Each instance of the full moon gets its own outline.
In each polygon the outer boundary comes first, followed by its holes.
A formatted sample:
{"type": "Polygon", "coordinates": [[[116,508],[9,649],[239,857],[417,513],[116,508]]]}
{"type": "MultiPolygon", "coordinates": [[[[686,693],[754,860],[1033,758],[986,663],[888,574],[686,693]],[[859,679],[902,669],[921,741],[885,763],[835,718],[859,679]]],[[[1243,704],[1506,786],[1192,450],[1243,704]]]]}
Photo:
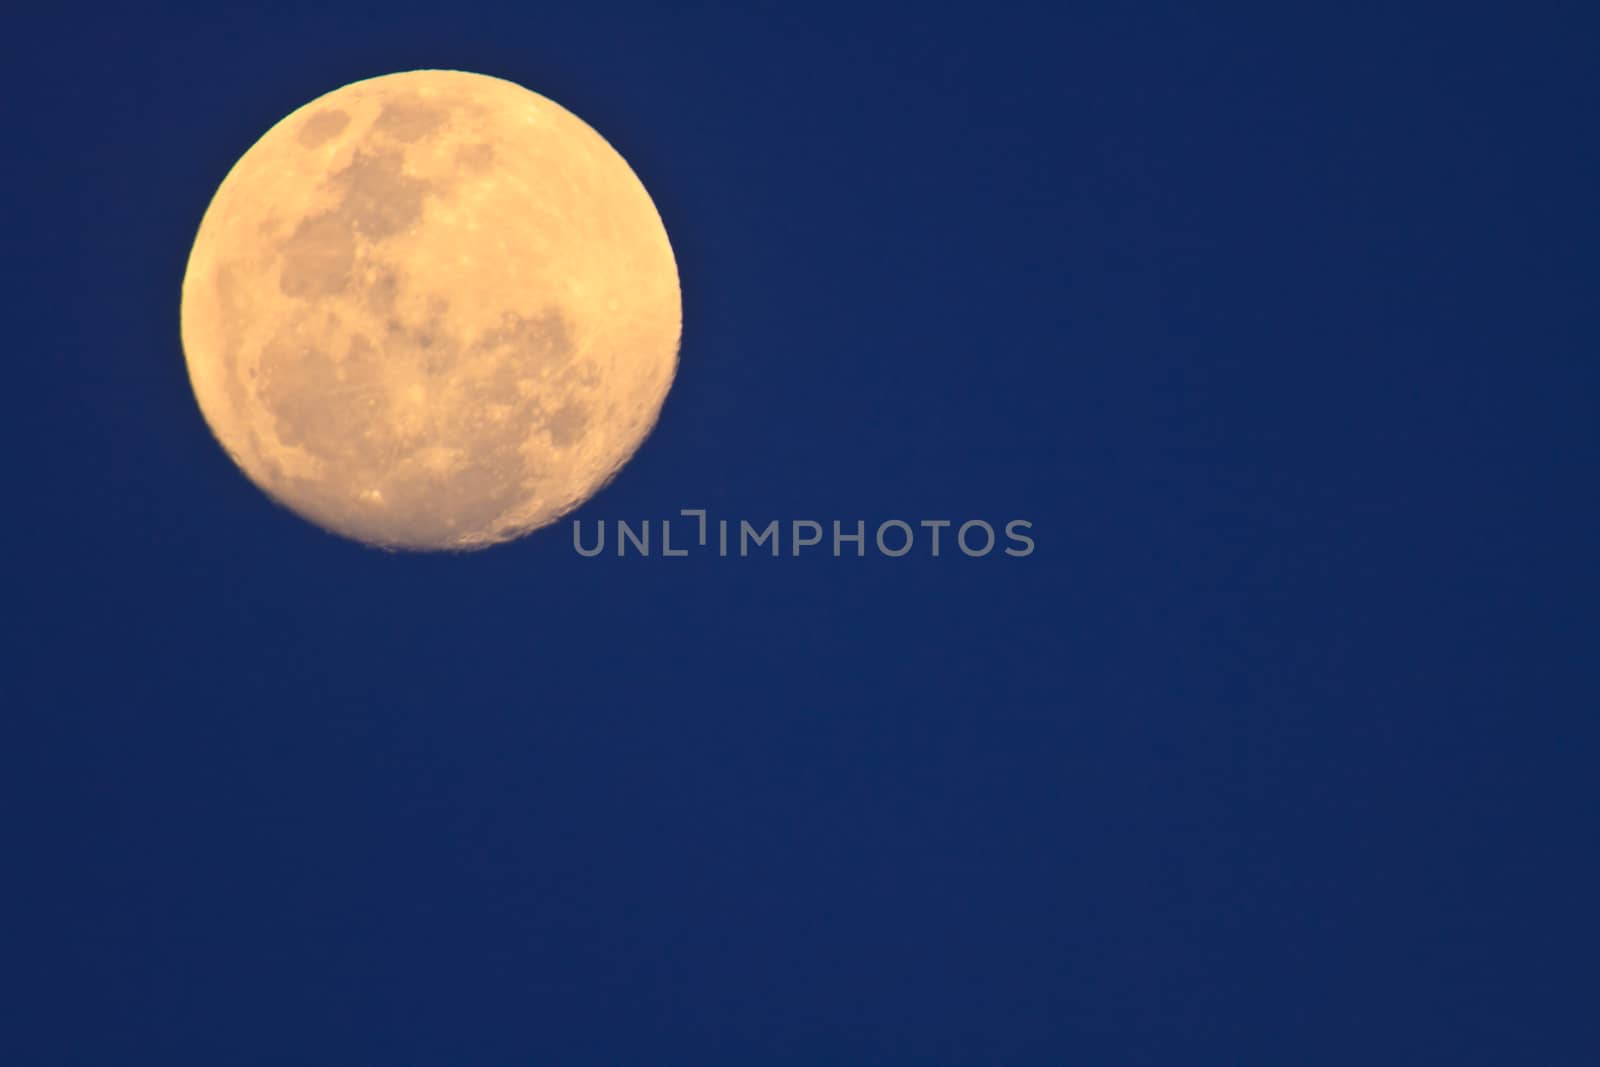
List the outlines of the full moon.
{"type": "Polygon", "coordinates": [[[556,103],[506,80],[464,72],[425,70],[358,81],[313,100],[270,128],[231,168],[203,216],[182,283],[181,335],[192,387],[209,428],[244,473],[269,496],[323,528],[365,543],[399,550],[475,549],[514,538],[553,522],[600,490],[653,429],[676,371],[682,303],[675,260],[660,216],[634,171],[596,131],[556,103]]]}

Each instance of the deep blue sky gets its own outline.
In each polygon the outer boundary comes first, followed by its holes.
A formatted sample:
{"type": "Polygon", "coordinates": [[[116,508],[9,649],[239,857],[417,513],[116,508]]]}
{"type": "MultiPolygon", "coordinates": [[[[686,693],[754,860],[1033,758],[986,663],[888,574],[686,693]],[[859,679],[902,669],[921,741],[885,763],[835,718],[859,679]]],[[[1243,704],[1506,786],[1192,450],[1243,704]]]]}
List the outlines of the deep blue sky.
{"type": "Polygon", "coordinates": [[[1265,5],[1249,14],[1197,5],[453,4],[128,6],[9,17],[6,281],[12,318],[5,664],[0,680],[1,1063],[9,1065],[1188,1064],[1600,1063],[1596,976],[1597,640],[1597,34],[1588,6],[1265,5]],[[657,519],[696,505],[733,519],[1030,519],[1031,558],[580,559],[565,526],[465,558],[384,555],[329,536],[268,503],[215,446],[191,396],[178,340],[178,287],[199,216],[230,164],[273,122],[316,95],[364,76],[452,66],[516,80],[566,105],[612,140],[655,196],[680,259],[686,311],[681,371],[655,434],[583,519],[657,519]]]}

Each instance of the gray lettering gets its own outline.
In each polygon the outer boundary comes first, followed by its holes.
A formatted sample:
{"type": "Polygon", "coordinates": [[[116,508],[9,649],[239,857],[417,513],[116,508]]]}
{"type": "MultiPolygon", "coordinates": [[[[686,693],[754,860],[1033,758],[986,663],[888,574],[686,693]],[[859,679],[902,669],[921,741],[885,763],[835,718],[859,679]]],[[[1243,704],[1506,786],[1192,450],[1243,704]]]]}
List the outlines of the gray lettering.
{"type": "Polygon", "coordinates": [[[856,524],[857,532],[853,535],[842,534],[840,520],[833,520],[833,554],[836,558],[841,555],[840,546],[843,541],[852,541],[856,543],[858,557],[864,556],[865,552],[864,543],[864,521],[858,520],[856,524]]]}
{"type": "Polygon", "coordinates": [[[591,550],[585,549],[581,542],[581,521],[574,519],[573,524],[573,541],[575,550],[583,557],[592,557],[597,555],[603,550],[605,542],[605,524],[603,520],[597,521],[598,539],[596,546],[591,550]]]}
{"type": "Polygon", "coordinates": [[[626,553],[626,543],[631,542],[640,555],[649,556],[649,519],[641,521],[642,537],[636,536],[628,524],[622,520],[617,520],[617,555],[623,557],[626,553]]]}
{"type": "Polygon", "coordinates": [[[822,537],[823,529],[820,523],[810,520],[794,520],[792,524],[792,554],[798,556],[802,547],[820,544],[822,537]],[[800,530],[802,526],[808,527],[815,532],[815,536],[802,540],[800,534],[800,530]]]}
{"type": "Polygon", "coordinates": [[[970,520],[962,525],[958,530],[958,541],[961,551],[969,557],[979,557],[987,555],[994,548],[995,538],[995,533],[992,527],[986,522],[982,520],[970,520]],[[967,544],[967,531],[974,526],[981,527],[986,534],[987,540],[981,551],[973,551],[967,544]]]}
{"type": "Polygon", "coordinates": [[[1023,557],[1033,554],[1035,544],[1032,538],[1024,534],[1017,533],[1015,528],[1031,529],[1032,523],[1025,520],[1011,520],[1005,527],[1007,537],[1014,541],[1022,543],[1026,546],[1020,550],[1009,547],[1005,549],[1006,554],[1015,557],[1023,557]]]}
{"type": "MultiPolygon", "coordinates": [[[[760,546],[770,538],[771,544],[771,552],[774,557],[778,556],[779,550],[778,521],[773,519],[764,529],[761,536],[752,537],[754,544],[760,546]]],[[[741,520],[740,542],[741,556],[748,556],[748,540],[756,532],[747,521],[741,520]]]]}
{"type": "Polygon", "coordinates": [[[908,523],[900,520],[887,520],[877,528],[876,541],[880,553],[892,557],[898,557],[903,556],[911,550],[914,540],[914,532],[908,523]],[[884,531],[894,526],[904,532],[904,545],[896,551],[891,551],[885,543],[884,531]]]}

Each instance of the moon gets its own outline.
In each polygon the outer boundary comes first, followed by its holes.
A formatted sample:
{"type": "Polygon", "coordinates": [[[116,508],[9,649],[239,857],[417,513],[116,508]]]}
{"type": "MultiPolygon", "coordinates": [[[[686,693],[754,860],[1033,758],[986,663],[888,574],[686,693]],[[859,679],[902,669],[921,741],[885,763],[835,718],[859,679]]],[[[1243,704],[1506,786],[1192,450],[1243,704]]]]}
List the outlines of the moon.
{"type": "Polygon", "coordinates": [[[545,97],[497,77],[426,69],[359,81],[327,93],[290,114],[267,131],[230,169],[203,216],[182,284],[181,334],[191,385],[210,430],[246,476],[276,501],[328,531],[390,550],[469,550],[513,539],[555,521],[596,493],[627,462],[654,427],[677,369],[682,302],[676,265],[662,220],[640,180],[616,151],[582,120],[545,97]]]}

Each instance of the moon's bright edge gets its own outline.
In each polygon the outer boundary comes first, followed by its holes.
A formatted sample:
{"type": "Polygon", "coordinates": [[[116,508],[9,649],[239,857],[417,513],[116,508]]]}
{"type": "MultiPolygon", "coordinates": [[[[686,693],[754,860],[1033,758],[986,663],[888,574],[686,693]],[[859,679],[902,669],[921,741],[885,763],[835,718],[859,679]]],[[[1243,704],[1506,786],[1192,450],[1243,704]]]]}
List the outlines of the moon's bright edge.
{"type": "Polygon", "coordinates": [[[204,215],[184,277],[181,313],[182,339],[194,392],[210,428],[241,469],[270,496],[326,529],[370,544],[406,549],[469,549],[508,540],[552,522],[598,491],[629,458],[653,427],[675,373],[681,324],[679,281],[668,237],[649,195],[622,157],[584,122],[551,101],[510,82],[460,71],[414,71],[353,83],[308,103],[271,128],[231,169],[204,215]]]}

